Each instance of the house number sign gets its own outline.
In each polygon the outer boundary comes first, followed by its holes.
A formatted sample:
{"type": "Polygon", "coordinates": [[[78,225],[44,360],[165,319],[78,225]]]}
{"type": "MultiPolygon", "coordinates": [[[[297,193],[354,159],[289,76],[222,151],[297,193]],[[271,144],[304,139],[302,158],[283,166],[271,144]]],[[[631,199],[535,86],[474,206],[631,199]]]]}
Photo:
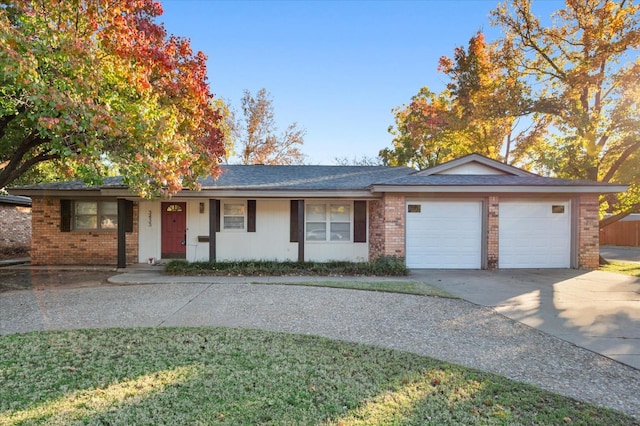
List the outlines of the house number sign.
{"type": "Polygon", "coordinates": [[[152,210],[149,210],[148,213],[148,227],[152,227],[152,210]]]}

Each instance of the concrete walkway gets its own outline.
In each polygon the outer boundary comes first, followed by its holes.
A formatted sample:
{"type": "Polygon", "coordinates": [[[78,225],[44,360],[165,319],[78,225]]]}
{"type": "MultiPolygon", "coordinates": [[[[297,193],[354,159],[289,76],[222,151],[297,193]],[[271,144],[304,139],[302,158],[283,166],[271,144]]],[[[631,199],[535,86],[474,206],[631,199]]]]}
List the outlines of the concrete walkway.
{"type": "Polygon", "coordinates": [[[492,308],[497,312],[510,318],[575,344],[634,367],[640,370],[640,278],[598,271],[559,270],[446,271],[420,270],[413,271],[413,277],[432,284],[473,303],[492,308]]]}
{"type": "MultiPolygon", "coordinates": [[[[0,334],[45,330],[141,326],[222,326],[256,328],[293,333],[310,334],[404,350],[491,372],[581,400],[612,408],[640,418],[640,371],[569,343],[566,336],[555,337],[496,313],[503,305],[487,308],[460,300],[375,292],[276,284],[285,282],[298,283],[310,280],[326,281],[330,278],[294,277],[169,277],[154,270],[113,276],[114,285],[93,287],[11,291],[0,294],[0,334]],[[254,285],[256,281],[272,285],[254,285]]],[[[536,281],[521,272],[505,273],[482,271],[417,271],[406,280],[423,280],[454,292],[478,286],[480,293],[501,292],[506,300],[517,299],[525,289],[520,282],[529,282],[529,291],[536,281]]],[[[578,271],[560,271],[553,280],[573,280],[584,274],[578,271]]],[[[503,304],[508,308],[531,305],[519,303],[503,304]]],[[[628,283],[628,293],[633,293],[638,283],[628,283]]],[[[528,318],[523,314],[521,321],[526,324],[528,318]]],[[[375,282],[381,278],[364,278],[375,282]]],[[[634,304],[627,312],[634,313],[634,304]]],[[[606,274],[605,281],[613,279],[606,274]]],[[[539,282],[547,282],[548,276],[539,282]]],[[[341,280],[353,278],[331,278],[341,280]]]]}

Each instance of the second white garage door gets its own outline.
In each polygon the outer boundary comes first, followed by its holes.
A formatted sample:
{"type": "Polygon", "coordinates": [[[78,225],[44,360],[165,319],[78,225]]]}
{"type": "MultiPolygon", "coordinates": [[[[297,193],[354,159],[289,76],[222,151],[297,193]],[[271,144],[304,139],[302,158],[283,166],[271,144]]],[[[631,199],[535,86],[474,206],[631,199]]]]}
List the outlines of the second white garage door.
{"type": "Polygon", "coordinates": [[[481,269],[482,221],[482,203],[478,201],[408,201],[406,208],[406,262],[408,268],[481,269]]]}
{"type": "Polygon", "coordinates": [[[499,203],[499,268],[570,268],[571,236],[570,202],[566,201],[543,201],[527,202],[510,201],[499,203]]]}

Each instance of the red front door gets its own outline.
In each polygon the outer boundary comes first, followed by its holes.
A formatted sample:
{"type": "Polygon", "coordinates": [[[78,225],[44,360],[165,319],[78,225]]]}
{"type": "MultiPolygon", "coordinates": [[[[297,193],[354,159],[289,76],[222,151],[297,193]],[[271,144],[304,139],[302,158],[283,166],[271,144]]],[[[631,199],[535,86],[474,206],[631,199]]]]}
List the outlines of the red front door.
{"type": "Polygon", "coordinates": [[[161,219],[162,225],[162,252],[161,254],[163,259],[174,258],[182,259],[186,258],[186,203],[170,202],[162,202],[162,215],[161,219]]]}

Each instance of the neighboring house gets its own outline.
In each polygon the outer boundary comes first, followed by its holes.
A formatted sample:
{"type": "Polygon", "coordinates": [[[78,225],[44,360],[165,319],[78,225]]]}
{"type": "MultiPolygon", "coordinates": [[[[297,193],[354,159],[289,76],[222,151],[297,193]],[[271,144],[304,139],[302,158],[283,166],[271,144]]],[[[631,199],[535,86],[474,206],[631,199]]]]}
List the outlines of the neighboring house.
{"type": "Polygon", "coordinates": [[[0,251],[5,252],[5,251],[28,250],[31,243],[31,201],[28,197],[8,195],[0,195],[0,251]]]}
{"type": "Polygon", "coordinates": [[[89,187],[80,182],[54,183],[12,188],[11,193],[29,196],[33,199],[33,241],[31,254],[32,264],[131,264],[178,258],[191,261],[260,260],[324,261],[335,260],[364,261],[382,256],[402,256],[409,268],[458,268],[481,269],[512,268],[598,268],[598,194],[625,191],[627,186],[585,181],[547,178],[474,154],[423,171],[400,167],[366,166],[305,166],[227,165],[218,180],[202,179],[202,191],[183,190],[168,200],[145,200],[133,195],[119,178],[107,178],[101,187],[89,187]]]}
{"type": "Polygon", "coordinates": [[[619,221],[606,226],[600,230],[600,245],[626,246],[632,246],[636,247],[640,246],[640,214],[631,214],[619,221]]]}

